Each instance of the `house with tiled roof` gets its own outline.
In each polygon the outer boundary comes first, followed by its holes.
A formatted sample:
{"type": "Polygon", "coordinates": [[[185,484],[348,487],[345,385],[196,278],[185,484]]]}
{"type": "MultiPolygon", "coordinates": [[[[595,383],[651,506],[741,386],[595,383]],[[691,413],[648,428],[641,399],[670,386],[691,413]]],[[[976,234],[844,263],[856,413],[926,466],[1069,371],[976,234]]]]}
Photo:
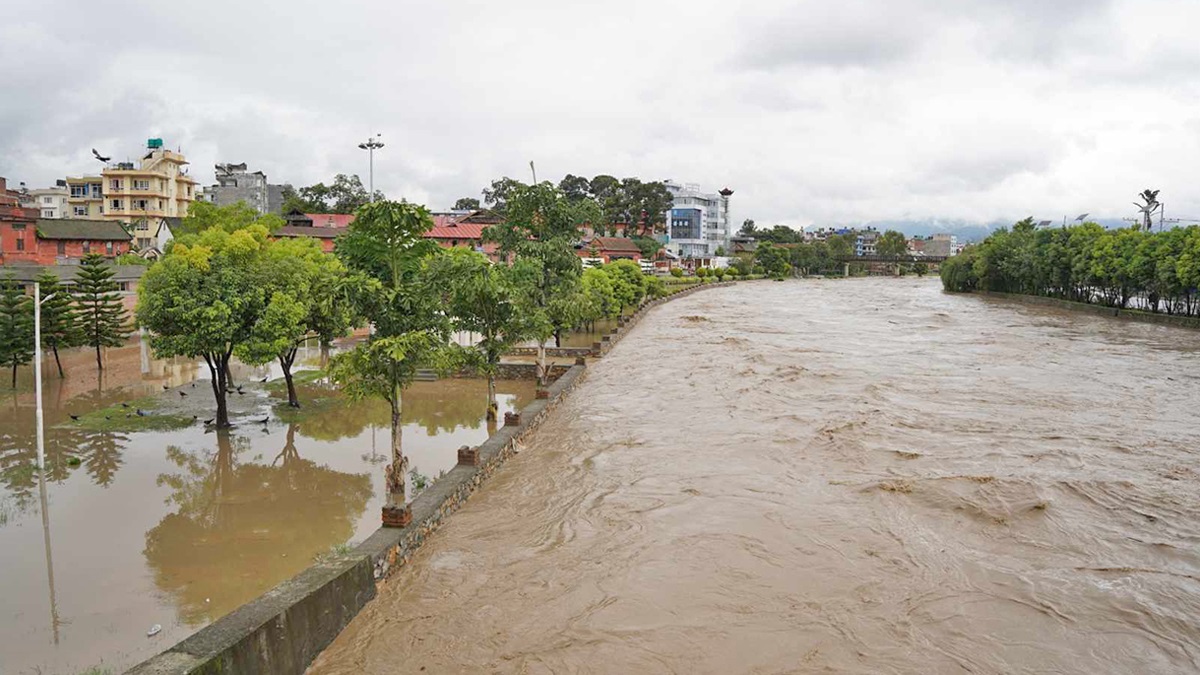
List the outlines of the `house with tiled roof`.
{"type": "Polygon", "coordinates": [[[104,220],[60,219],[37,219],[31,228],[25,223],[10,221],[0,221],[0,241],[4,242],[4,250],[0,251],[0,264],[27,264],[50,265],[76,262],[92,252],[112,258],[132,251],[133,237],[119,222],[104,220]]]}
{"type": "Polygon", "coordinates": [[[583,259],[604,264],[619,260],[626,259],[640,261],[643,257],[640,249],[633,240],[625,237],[592,237],[591,239],[581,242],[576,249],[579,256],[583,259]]]}
{"type": "Polygon", "coordinates": [[[483,231],[488,227],[503,221],[499,216],[489,211],[480,210],[465,214],[450,212],[432,213],[434,224],[423,236],[434,241],[444,248],[462,247],[485,253],[490,257],[495,257],[495,244],[483,242],[483,231]]]}
{"type": "Polygon", "coordinates": [[[274,237],[308,237],[317,240],[325,252],[333,252],[336,238],[344,234],[355,218],[354,214],[308,214],[294,210],[284,215],[286,225],[273,233],[274,237]]]}

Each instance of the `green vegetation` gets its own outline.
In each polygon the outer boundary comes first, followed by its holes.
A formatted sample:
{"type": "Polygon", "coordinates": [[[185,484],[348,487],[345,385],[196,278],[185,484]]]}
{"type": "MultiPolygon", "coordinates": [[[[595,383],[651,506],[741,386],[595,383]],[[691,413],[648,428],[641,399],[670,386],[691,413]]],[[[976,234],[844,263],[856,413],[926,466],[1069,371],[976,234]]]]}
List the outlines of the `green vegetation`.
{"type": "Polygon", "coordinates": [[[34,327],[32,298],[24,294],[10,275],[0,279],[0,364],[11,367],[11,386],[15,390],[18,367],[30,362],[34,353],[34,327]]]}
{"type": "MultiPolygon", "coordinates": [[[[303,213],[319,213],[348,214],[354,213],[363,206],[373,201],[357,175],[337,174],[329,186],[319,183],[296,190],[291,185],[284,186],[282,210],[284,214],[296,211],[303,213]]],[[[376,191],[374,201],[383,201],[385,197],[381,191],[376,191]]]]}
{"type": "Polygon", "coordinates": [[[126,327],[130,319],[119,296],[120,287],[113,279],[114,271],[102,255],[93,253],[83,257],[73,289],[75,301],[75,315],[81,324],[82,335],[79,344],[94,348],[98,371],[103,369],[102,348],[122,346],[129,333],[126,327]]]}
{"type": "Polygon", "coordinates": [[[60,283],[59,278],[48,269],[37,277],[42,302],[41,313],[41,338],[43,347],[50,350],[54,356],[59,378],[65,377],[59,354],[59,349],[65,349],[79,345],[83,340],[70,293],[60,283]]]}
{"type": "MultiPolygon", "coordinates": [[[[672,198],[664,183],[657,181],[644,182],[635,177],[618,179],[610,175],[600,174],[590,180],[584,177],[567,174],[558,184],[556,191],[568,203],[576,205],[588,204],[596,209],[584,223],[589,224],[598,235],[615,234],[619,231],[614,225],[629,225],[624,234],[633,238],[645,256],[649,256],[661,248],[661,244],[648,236],[661,227],[667,210],[671,208],[672,198]]],[[[493,181],[482,192],[484,203],[497,213],[506,214],[513,197],[530,186],[511,178],[505,177],[493,181]]],[[[544,184],[554,189],[548,182],[544,184]]]]}
{"type": "Polygon", "coordinates": [[[907,240],[903,234],[894,230],[887,230],[878,239],[876,243],[876,251],[879,256],[900,256],[906,254],[907,250],[907,240]]]}
{"type": "Polygon", "coordinates": [[[1009,228],[999,229],[981,243],[942,263],[941,276],[945,289],[952,291],[982,290],[1044,296],[1121,308],[1133,305],[1152,312],[1200,317],[1200,225],[1154,233],[1135,228],[1108,230],[1093,222],[1064,228],[1036,229],[1030,217],[1009,228]]]}

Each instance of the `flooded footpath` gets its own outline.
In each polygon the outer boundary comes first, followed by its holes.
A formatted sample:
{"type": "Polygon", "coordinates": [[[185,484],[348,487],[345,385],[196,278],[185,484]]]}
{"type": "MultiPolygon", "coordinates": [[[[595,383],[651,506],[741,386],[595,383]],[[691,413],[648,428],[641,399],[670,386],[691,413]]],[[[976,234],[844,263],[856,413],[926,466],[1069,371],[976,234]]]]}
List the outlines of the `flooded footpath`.
{"type": "MultiPolygon", "coordinates": [[[[104,380],[98,380],[90,353],[74,351],[66,359],[68,379],[58,380],[52,365],[46,372],[47,480],[41,481],[37,472],[33,397],[25,381],[17,392],[0,392],[0,672],[6,675],[100,672],[118,673],[166,648],[310,566],[315,558],[349,542],[362,541],[378,528],[384,496],[383,468],[390,452],[388,404],[317,398],[330,392],[312,381],[300,385],[301,414],[276,407],[287,400],[279,381],[263,386],[259,379],[281,377],[277,371],[236,367],[233,376],[245,393],[230,395],[236,427],[228,433],[213,432],[190,416],[214,408],[205,368],[184,360],[155,361],[136,343],[110,352],[104,380]],[[89,422],[118,427],[141,406],[165,400],[168,408],[152,417],[131,417],[133,424],[187,411],[182,428],[130,432],[89,429],[89,422]]],[[[487,439],[485,380],[448,380],[414,383],[404,396],[404,448],[421,483],[455,466],[458,447],[487,439]]],[[[534,398],[533,381],[499,381],[500,413],[516,410],[534,398]]],[[[319,366],[318,348],[305,351],[303,368],[319,366]]]]}
{"type": "Polygon", "coordinates": [[[667,303],[646,317],[610,355],[590,365],[588,380],[559,407],[512,460],[441,528],[310,668],[313,674],[485,672],[723,673],[830,672],[861,673],[1193,673],[1200,663],[1200,333],[976,297],[943,294],[937,279],[875,279],[743,283],[667,303]]]}

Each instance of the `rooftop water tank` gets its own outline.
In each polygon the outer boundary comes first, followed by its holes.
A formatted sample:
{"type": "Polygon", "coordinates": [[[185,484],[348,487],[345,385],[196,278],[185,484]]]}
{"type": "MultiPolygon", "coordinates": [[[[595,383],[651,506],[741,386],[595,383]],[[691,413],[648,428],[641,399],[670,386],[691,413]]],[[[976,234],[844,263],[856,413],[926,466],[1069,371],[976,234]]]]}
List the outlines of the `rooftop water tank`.
{"type": "Polygon", "coordinates": [[[163,143],[162,138],[150,138],[147,142],[147,147],[151,149],[157,149],[162,147],[163,143]]]}

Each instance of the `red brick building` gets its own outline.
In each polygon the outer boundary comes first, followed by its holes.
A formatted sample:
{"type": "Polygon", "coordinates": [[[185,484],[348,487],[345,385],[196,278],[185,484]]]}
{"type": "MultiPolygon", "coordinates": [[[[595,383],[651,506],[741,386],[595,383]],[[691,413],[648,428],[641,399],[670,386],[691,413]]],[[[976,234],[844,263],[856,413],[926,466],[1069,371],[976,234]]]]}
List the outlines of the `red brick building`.
{"type": "Polygon", "coordinates": [[[89,253],[97,253],[111,258],[131,252],[133,238],[120,223],[114,221],[51,219],[31,220],[27,217],[12,216],[12,207],[0,206],[0,265],[23,264],[51,265],[79,260],[89,253]],[[5,208],[9,210],[10,218],[4,215],[5,208]]]}
{"type": "Polygon", "coordinates": [[[641,251],[633,240],[625,237],[594,237],[589,241],[584,241],[577,250],[577,254],[582,258],[587,259],[599,260],[606,264],[618,260],[626,259],[639,261],[643,258],[641,251]]]}
{"type": "Polygon", "coordinates": [[[334,250],[336,238],[344,234],[349,224],[353,222],[355,216],[351,214],[307,214],[294,211],[285,215],[286,225],[275,232],[274,237],[308,237],[316,239],[320,244],[323,251],[330,252],[334,250]]]}
{"type": "Polygon", "coordinates": [[[434,226],[424,234],[425,238],[431,239],[444,248],[463,247],[484,253],[490,257],[495,258],[496,244],[483,242],[483,232],[487,227],[501,222],[501,218],[487,211],[476,211],[465,215],[441,213],[433,214],[434,226]]]}
{"type": "Polygon", "coordinates": [[[7,189],[6,178],[0,177],[0,266],[14,261],[30,259],[25,256],[26,252],[34,249],[35,227],[40,211],[36,208],[24,208],[20,206],[21,193],[7,189]]]}

